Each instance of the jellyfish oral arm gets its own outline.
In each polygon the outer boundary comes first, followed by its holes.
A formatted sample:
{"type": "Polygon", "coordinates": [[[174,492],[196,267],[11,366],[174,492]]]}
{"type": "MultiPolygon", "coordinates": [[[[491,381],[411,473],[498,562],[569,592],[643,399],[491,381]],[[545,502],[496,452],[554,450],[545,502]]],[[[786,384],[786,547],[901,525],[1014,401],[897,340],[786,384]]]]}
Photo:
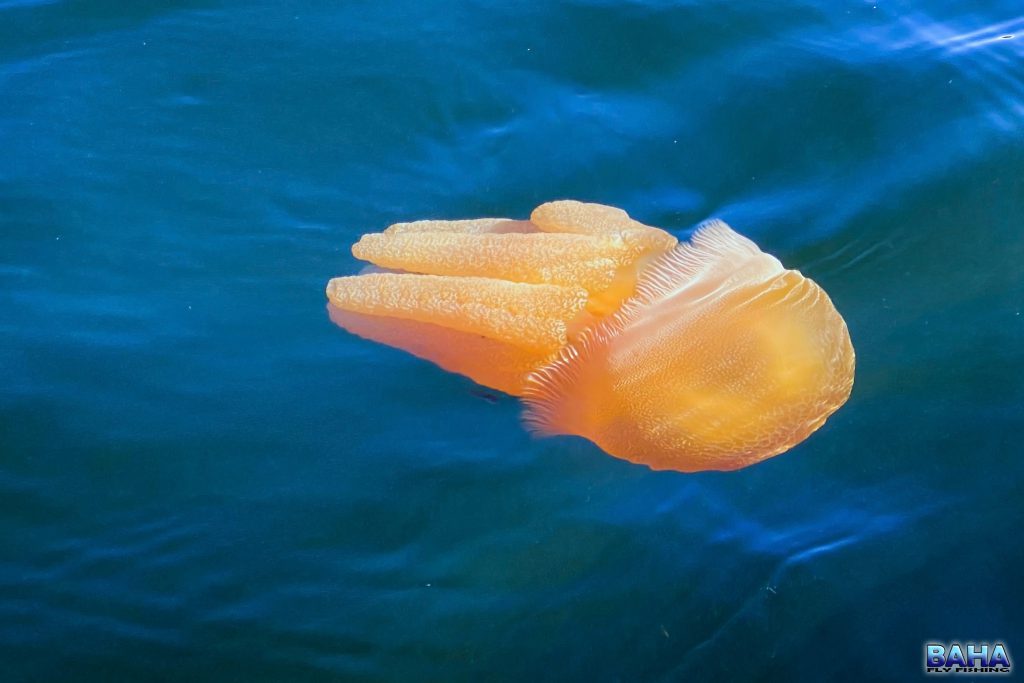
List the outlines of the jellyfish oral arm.
{"type": "Polygon", "coordinates": [[[376,325],[352,316],[333,315],[334,319],[350,321],[379,341],[408,350],[435,362],[444,356],[446,369],[464,374],[485,385],[520,395],[529,372],[542,366],[596,320],[613,312],[634,290],[640,264],[672,248],[678,241],[666,232],[640,224],[615,208],[562,200],[543,205],[533,212],[539,222],[486,219],[451,221],[420,221],[393,225],[381,233],[365,234],[353,247],[354,256],[391,271],[335,278],[327,286],[327,297],[336,311],[381,318],[376,325]],[[493,372],[481,373],[478,355],[484,347],[502,366],[497,374],[502,378],[495,387],[493,372]],[[410,321],[421,323],[415,343],[409,342],[410,321]],[[386,321],[394,321],[404,334],[385,333],[386,321]],[[485,346],[469,339],[475,334],[490,341],[485,346]],[[465,363],[460,363],[452,348],[464,350],[465,363]],[[435,341],[424,345],[423,337],[435,341]],[[507,378],[517,372],[518,379],[507,378]]]}

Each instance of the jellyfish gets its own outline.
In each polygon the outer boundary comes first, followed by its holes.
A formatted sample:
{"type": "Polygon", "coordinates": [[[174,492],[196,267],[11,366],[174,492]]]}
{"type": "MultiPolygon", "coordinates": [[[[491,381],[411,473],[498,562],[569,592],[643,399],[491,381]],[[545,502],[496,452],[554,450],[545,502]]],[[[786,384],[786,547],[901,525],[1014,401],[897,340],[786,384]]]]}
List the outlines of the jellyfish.
{"type": "Polygon", "coordinates": [[[525,426],[538,435],[574,435],[586,438],[611,455],[661,471],[737,470],[788,450],[816,431],[850,396],[856,361],[847,326],[826,293],[813,281],[792,270],[717,219],[702,223],[685,243],[610,206],[563,200],[542,204],[526,219],[421,220],[393,225],[382,232],[364,235],[351,249],[354,256],[369,263],[368,272],[331,279],[326,289],[330,318],[346,331],[411,353],[483,386],[523,398],[525,426]]]}

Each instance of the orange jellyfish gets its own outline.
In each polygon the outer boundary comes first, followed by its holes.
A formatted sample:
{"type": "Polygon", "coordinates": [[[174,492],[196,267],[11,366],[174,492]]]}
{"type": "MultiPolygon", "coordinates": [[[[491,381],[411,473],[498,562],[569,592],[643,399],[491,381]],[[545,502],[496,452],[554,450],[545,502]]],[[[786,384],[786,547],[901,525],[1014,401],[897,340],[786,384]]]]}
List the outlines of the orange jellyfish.
{"type": "Polygon", "coordinates": [[[491,388],[524,398],[526,425],[540,435],[569,434],[587,438],[609,454],[656,469],[684,471],[739,469],[783,452],[804,440],[847,400],[852,388],[855,360],[847,326],[822,288],[797,271],[790,270],[719,220],[704,223],[685,244],[664,231],[632,220],[622,209],[573,201],[554,201],[534,209],[529,221],[487,219],[401,223],[359,239],[352,254],[379,267],[376,272],[332,279],[326,287],[332,321],[356,335],[400,348],[491,388]]]}

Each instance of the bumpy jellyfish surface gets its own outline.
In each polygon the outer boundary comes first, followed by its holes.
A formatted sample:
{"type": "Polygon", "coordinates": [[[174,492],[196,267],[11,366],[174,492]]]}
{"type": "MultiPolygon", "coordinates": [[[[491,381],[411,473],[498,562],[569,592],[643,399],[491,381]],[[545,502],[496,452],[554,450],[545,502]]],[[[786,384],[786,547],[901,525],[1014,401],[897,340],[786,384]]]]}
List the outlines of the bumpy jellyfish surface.
{"type": "Polygon", "coordinates": [[[570,434],[587,438],[609,454],[656,469],[686,471],[738,469],[783,452],[804,440],[846,401],[852,389],[855,359],[846,324],[820,286],[790,269],[718,220],[706,222],[684,244],[663,230],[641,224],[617,208],[566,200],[542,204],[525,222],[502,218],[402,223],[363,237],[351,248],[354,255],[377,266],[376,272],[332,279],[327,285],[329,315],[336,324],[359,336],[399,348],[488,387],[524,398],[526,425],[540,435],[570,434]]]}

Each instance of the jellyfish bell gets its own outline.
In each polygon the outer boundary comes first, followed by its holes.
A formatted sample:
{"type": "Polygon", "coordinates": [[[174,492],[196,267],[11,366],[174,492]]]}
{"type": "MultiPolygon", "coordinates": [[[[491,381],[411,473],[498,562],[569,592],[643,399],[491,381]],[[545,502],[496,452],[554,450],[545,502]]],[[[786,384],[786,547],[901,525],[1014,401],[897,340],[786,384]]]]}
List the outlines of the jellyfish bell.
{"type": "Polygon", "coordinates": [[[679,245],[643,271],[635,294],[621,309],[586,332],[580,340],[564,349],[557,359],[529,376],[525,393],[527,424],[541,434],[576,434],[588,438],[610,454],[657,469],[688,471],[738,469],[782,452],[805,439],[845,402],[852,388],[854,353],[845,324],[822,289],[798,272],[784,269],[780,262],[718,220],[701,226],[689,244],[679,245]]]}
{"type": "Polygon", "coordinates": [[[670,233],[639,223],[617,208],[562,200],[537,207],[528,222],[491,219],[405,223],[362,238],[352,253],[389,271],[332,279],[327,289],[332,319],[348,331],[410,352],[489,387],[525,398],[525,424],[539,434],[573,434],[589,439],[611,455],[655,468],[685,471],[738,469],[789,449],[815,431],[850,396],[855,357],[845,323],[821,288],[716,220],[700,226],[689,243],[680,244],[670,233]]]}

